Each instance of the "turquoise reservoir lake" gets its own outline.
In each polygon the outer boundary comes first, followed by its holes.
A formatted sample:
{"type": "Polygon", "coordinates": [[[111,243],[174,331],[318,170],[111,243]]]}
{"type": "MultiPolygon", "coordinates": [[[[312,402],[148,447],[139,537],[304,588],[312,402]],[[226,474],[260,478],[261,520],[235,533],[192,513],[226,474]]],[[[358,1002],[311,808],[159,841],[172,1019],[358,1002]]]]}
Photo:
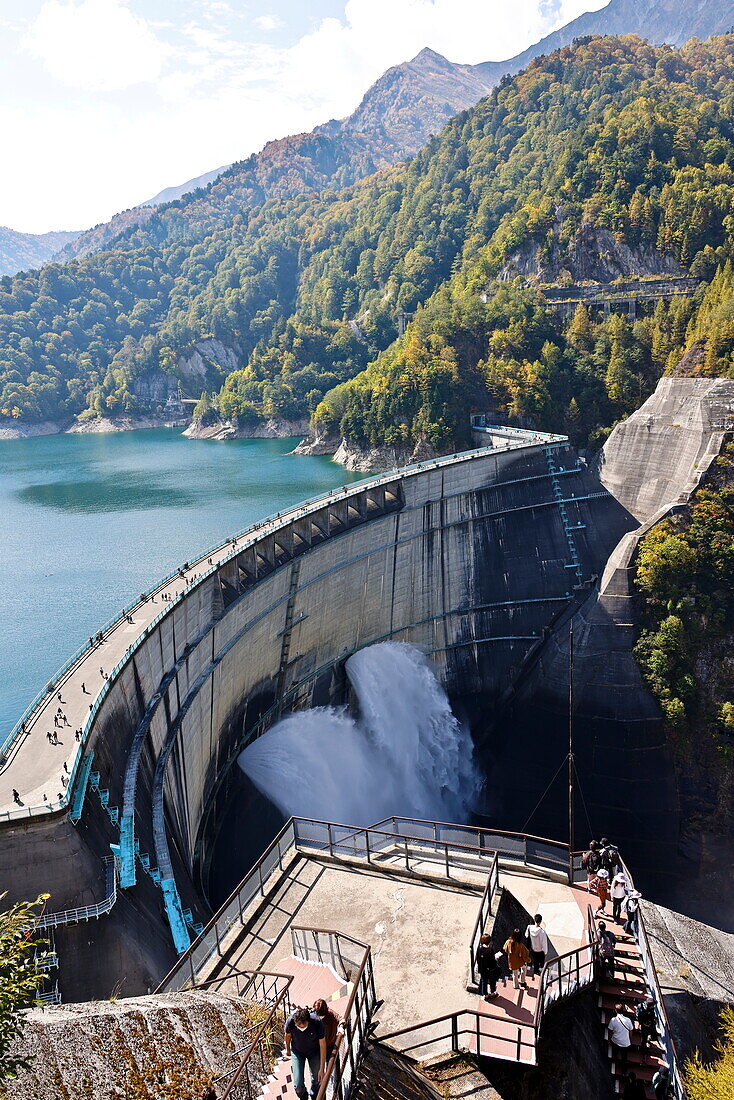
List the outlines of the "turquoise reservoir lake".
{"type": "Polygon", "coordinates": [[[184,439],[177,428],[101,435],[59,435],[0,443],[0,741],[38,691],[86,638],[144,590],[182,563],[255,521],[312,496],[359,479],[325,457],[290,456],[295,440],[235,440],[223,442],[184,439]]]}

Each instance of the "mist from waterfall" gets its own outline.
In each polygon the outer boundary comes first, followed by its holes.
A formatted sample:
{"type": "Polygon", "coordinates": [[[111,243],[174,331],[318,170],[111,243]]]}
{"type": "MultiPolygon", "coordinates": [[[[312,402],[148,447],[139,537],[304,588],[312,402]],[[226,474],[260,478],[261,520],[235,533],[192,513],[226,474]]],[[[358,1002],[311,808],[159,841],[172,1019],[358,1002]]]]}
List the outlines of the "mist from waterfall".
{"type": "Polygon", "coordinates": [[[405,643],[385,642],[363,649],[347,660],[346,671],[358,701],[359,718],[354,719],[345,708],[316,708],[294,713],[278,723],[241,752],[237,762],[251,780],[284,814],[366,826],[393,815],[457,822],[466,821],[480,786],[469,733],[453,716],[447,697],[422,652],[405,643]]]}

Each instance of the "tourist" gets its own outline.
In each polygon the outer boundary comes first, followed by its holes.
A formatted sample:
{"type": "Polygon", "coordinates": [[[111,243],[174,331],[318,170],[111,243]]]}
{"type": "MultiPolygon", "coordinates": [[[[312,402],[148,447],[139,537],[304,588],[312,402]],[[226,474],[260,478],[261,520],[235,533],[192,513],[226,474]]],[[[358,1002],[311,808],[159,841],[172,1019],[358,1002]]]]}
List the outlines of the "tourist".
{"type": "MultiPolygon", "coordinates": [[[[484,934],[480,937],[480,941],[476,954],[476,964],[479,975],[479,995],[486,1000],[496,996],[497,982],[501,975],[501,969],[498,962],[497,955],[489,934],[484,934]],[[488,996],[487,989],[490,991],[488,996]]],[[[504,958],[501,951],[500,958],[504,958]]]]}
{"type": "Polygon", "coordinates": [[[667,1064],[662,1064],[653,1076],[651,1082],[655,1100],[667,1100],[671,1093],[670,1071],[667,1064]]]}
{"type": "Polygon", "coordinates": [[[600,904],[595,912],[602,913],[606,914],[606,905],[609,895],[609,890],[608,871],[602,867],[598,873],[592,880],[589,887],[590,891],[598,896],[600,904]]]}
{"type": "Polygon", "coordinates": [[[47,732],[46,734],[47,740],[48,738],[49,743],[52,743],[52,736],[50,732],[47,732]]]}
{"type": "Polygon", "coordinates": [[[326,1061],[328,1062],[336,1048],[337,1042],[337,1036],[344,1033],[339,1015],[331,1009],[322,997],[314,1001],[313,1010],[322,1023],[324,1028],[326,1047],[326,1061]]]}
{"type": "Polygon", "coordinates": [[[611,895],[613,907],[613,919],[617,924],[621,923],[621,911],[622,903],[628,893],[629,887],[629,880],[623,871],[619,871],[614,877],[611,883],[611,895]]]}
{"type": "Polygon", "coordinates": [[[315,1099],[325,1069],[326,1053],[326,1046],[324,1026],[317,1016],[306,1008],[300,1007],[295,1009],[285,1024],[285,1055],[292,1058],[292,1076],[294,1091],[300,1100],[306,1100],[305,1067],[308,1062],[311,1076],[311,1096],[315,1099]]]}
{"type": "Polygon", "coordinates": [[[544,966],[549,944],[547,935],[542,925],[543,918],[540,914],[536,914],[534,918],[534,923],[528,924],[526,931],[526,936],[529,941],[529,946],[532,962],[533,971],[535,976],[539,975],[544,966]]]}
{"type": "Polygon", "coordinates": [[[622,1073],[626,1072],[628,1054],[631,1043],[631,1033],[633,1029],[633,1022],[625,1013],[625,1008],[623,1004],[616,1004],[615,1013],[608,1026],[608,1030],[614,1052],[615,1058],[619,1060],[619,1068],[622,1073]]]}
{"type": "Polygon", "coordinates": [[[597,842],[592,840],[587,851],[582,855],[582,866],[587,874],[587,888],[591,892],[591,884],[600,869],[601,865],[597,842]]]}
{"type": "Polygon", "coordinates": [[[81,689],[82,687],[82,692],[83,694],[87,694],[88,693],[86,687],[85,682],[82,682],[81,689]]]}
{"type": "Polygon", "coordinates": [[[640,1045],[643,1056],[643,1063],[647,1061],[648,1049],[652,1036],[657,1034],[655,1010],[653,998],[648,994],[637,1006],[635,1012],[635,1020],[638,1028],[641,1034],[640,1041],[640,1045]]]}
{"type": "Polygon", "coordinates": [[[611,931],[607,929],[605,922],[601,921],[598,926],[599,936],[598,942],[599,960],[603,975],[609,979],[614,978],[615,964],[615,948],[617,940],[615,935],[611,931]]]}
{"type": "Polygon", "coordinates": [[[613,878],[621,864],[620,858],[617,848],[604,837],[601,842],[600,858],[601,862],[601,867],[607,870],[610,880],[613,878]]]}
{"type": "Polygon", "coordinates": [[[505,943],[503,949],[507,957],[509,967],[512,975],[514,989],[521,987],[528,988],[524,979],[524,969],[530,962],[530,954],[522,940],[520,929],[515,929],[505,943]]]}
{"type": "Polygon", "coordinates": [[[641,894],[637,891],[632,891],[627,897],[625,904],[627,918],[623,926],[624,932],[628,935],[633,935],[636,939],[638,930],[637,928],[639,911],[639,901],[641,894]]]}
{"type": "Polygon", "coordinates": [[[21,803],[19,792],[13,787],[12,792],[13,801],[18,804],[22,804],[21,803]]]}
{"type": "Polygon", "coordinates": [[[637,1078],[636,1074],[630,1070],[625,1080],[624,1089],[622,1095],[624,1100],[646,1100],[646,1089],[643,1081],[637,1078]]]}

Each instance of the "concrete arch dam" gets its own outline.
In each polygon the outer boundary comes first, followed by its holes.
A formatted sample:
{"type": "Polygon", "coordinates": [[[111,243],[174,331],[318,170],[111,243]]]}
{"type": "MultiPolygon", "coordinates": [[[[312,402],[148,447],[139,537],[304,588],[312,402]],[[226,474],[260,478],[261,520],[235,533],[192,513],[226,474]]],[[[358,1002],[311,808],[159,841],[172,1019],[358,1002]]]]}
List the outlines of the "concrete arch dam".
{"type": "MultiPolygon", "coordinates": [[[[0,800],[6,808],[11,783],[23,803],[0,816],[0,878],[15,898],[50,892],[52,910],[89,912],[71,923],[60,919],[55,931],[63,999],[83,999],[107,994],[122,975],[126,995],[153,987],[208,913],[212,868],[226,847],[236,856],[238,837],[227,834],[217,847],[231,801],[242,794],[243,777],[234,764],[241,749],[287,710],[345,700],[344,659],[377,640],[408,640],[426,651],[458,712],[477,730],[553,634],[553,627],[587,601],[615,545],[640,522],[616,499],[562,437],[500,429],[487,436],[490,446],[363,482],[266,521],[179,571],[119,623],[62,678],[63,699],[75,727],[75,704],[81,699],[84,733],[70,760],[70,781],[58,803],[40,803],[46,757],[40,713],[56,702],[56,688],[38,703],[0,765],[0,800]],[[117,658],[97,697],[78,694],[83,669],[111,660],[117,658]],[[98,920],[94,909],[106,904],[104,856],[116,854],[120,880],[115,901],[98,920]]],[[[508,777],[507,787],[521,792],[521,805],[538,794],[522,773],[508,777]]]]}

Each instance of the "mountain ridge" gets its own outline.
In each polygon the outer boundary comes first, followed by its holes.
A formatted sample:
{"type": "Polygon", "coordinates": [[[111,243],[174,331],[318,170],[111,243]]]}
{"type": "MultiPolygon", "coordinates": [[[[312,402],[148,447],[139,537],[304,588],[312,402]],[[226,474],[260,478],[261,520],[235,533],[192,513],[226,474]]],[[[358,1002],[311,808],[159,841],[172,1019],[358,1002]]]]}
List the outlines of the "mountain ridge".
{"type": "MultiPolygon", "coordinates": [[[[0,237],[0,276],[28,266],[28,256],[37,267],[51,260],[62,263],[106,249],[127,239],[137,245],[146,241],[143,228],[170,205],[181,211],[189,210],[194,221],[201,220],[206,228],[236,215],[238,205],[256,205],[270,198],[283,198],[329,187],[340,188],[411,156],[457,112],[475,105],[503,76],[517,73],[535,58],[570,43],[574,38],[588,34],[636,33],[652,42],[679,45],[694,34],[703,37],[734,27],[734,2],[714,0],[613,0],[603,9],[583,14],[508,60],[467,65],[452,62],[427,46],[412,59],[387,69],[366,92],[356,109],[343,120],[330,120],[309,132],[268,142],[260,152],[223,169],[217,169],[160,192],[156,196],[78,234],[69,234],[62,248],[52,251],[39,240],[32,249],[30,240],[14,255],[11,238],[0,237]],[[231,189],[232,174],[243,173],[243,179],[231,189]],[[212,210],[203,211],[211,188],[212,210]],[[326,136],[333,144],[327,148],[316,135],[326,136]]],[[[176,238],[184,235],[186,215],[172,217],[171,231],[176,238]]],[[[166,236],[157,229],[148,243],[160,243],[166,236]]]]}

